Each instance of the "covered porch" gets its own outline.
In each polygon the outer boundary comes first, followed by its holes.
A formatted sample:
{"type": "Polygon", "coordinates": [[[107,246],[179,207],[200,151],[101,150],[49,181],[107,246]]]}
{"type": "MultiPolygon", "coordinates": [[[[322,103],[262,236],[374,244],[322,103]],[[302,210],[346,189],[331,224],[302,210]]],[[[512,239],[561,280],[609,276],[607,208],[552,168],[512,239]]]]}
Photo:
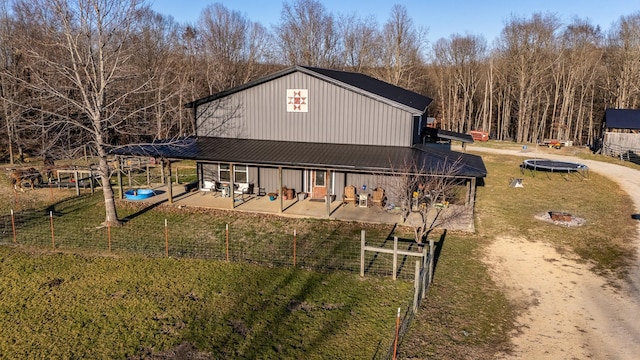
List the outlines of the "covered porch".
{"type": "MultiPolygon", "coordinates": [[[[362,206],[342,203],[342,199],[335,199],[329,204],[323,201],[316,201],[309,198],[302,200],[295,198],[291,200],[277,199],[272,201],[269,196],[261,196],[254,194],[236,195],[232,204],[230,197],[223,197],[221,193],[203,192],[198,190],[192,191],[185,191],[185,185],[173,184],[171,193],[173,197],[170,202],[168,187],[164,184],[154,184],[150,188],[157,194],[146,199],[138,200],[121,200],[140,203],[151,206],[156,205],[172,206],[178,208],[196,208],[239,211],[277,215],[287,217],[325,219],[368,223],[408,225],[417,220],[418,213],[411,213],[408,219],[404,222],[399,209],[390,209],[372,205],[362,206]],[[280,201],[282,201],[282,211],[281,208],[280,201]]],[[[452,205],[448,208],[443,210],[440,215],[444,219],[450,217],[454,220],[447,222],[446,229],[460,231],[474,231],[473,208],[462,205],[452,205]]]]}
{"type": "MultiPolygon", "coordinates": [[[[120,147],[112,152],[116,155],[148,156],[162,159],[161,163],[168,163],[167,180],[171,178],[171,160],[196,160],[197,178],[194,189],[185,189],[183,185],[166,188],[148,201],[163,201],[171,205],[277,214],[294,217],[305,217],[379,223],[404,224],[402,212],[394,207],[357,206],[353,204],[343,205],[343,194],[347,187],[355,186],[369,192],[378,187],[388,190],[390,185],[381,180],[407,175],[412,176],[438,176],[456,179],[465,184],[466,194],[461,204],[453,204],[441,211],[428,212],[439,214],[438,219],[450,219],[446,229],[473,230],[473,215],[476,179],[486,177],[486,169],[480,157],[437,147],[418,145],[410,147],[310,143],[210,137],[198,137],[139,146],[120,147]],[[228,186],[226,193],[233,193],[233,198],[221,196],[219,188],[216,192],[201,191],[207,182],[228,186]],[[297,196],[283,196],[284,189],[293,189],[307,193],[312,199],[299,200],[297,196]],[[244,193],[235,187],[239,184],[251,184],[253,189],[244,193]],[[278,194],[274,200],[270,200],[269,194],[278,194]],[[446,169],[453,169],[449,174],[446,169]]],[[[390,191],[385,194],[388,204],[400,204],[404,202],[390,191]]],[[[420,222],[420,212],[409,214],[406,223],[420,222]]]]}

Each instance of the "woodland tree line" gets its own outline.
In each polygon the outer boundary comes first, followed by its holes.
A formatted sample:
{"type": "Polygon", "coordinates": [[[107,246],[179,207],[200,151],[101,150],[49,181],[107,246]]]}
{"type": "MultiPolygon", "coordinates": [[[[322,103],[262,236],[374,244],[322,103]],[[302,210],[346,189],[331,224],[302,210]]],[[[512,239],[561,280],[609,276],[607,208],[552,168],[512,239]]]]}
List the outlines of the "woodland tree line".
{"type": "Polygon", "coordinates": [[[283,3],[279,22],[269,27],[253,21],[238,11],[214,3],[202,10],[196,23],[178,23],[170,16],[154,12],[144,0],[2,0],[0,15],[0,86],[2,127],[0,131],[1,158],[14,162],[14,154],[68,158],[84,154],[105,156],[106,146],[185,136],[194,133],[194,116],[183,104],[296,64],[360,72],[434,98],[428,112],[443,129],[462,132],[479,129],[489,132],[494,139],[531,143],[547,138],[569,140],[582,146],[597,141],[605,108],[637,108],[640,104],[640,13],[624,15],[606,31],[584,19],[575,18],[564,24],[556,14],[537,13],[527,17],[511,17],[491,46],[482,35],[456,34],[429,43],[427,31],[412,20],[426,14],[410,14],[403,5],[393,5],[384,24],[358,14],[336,14],[316,0],[295,0],[283,3]]]}

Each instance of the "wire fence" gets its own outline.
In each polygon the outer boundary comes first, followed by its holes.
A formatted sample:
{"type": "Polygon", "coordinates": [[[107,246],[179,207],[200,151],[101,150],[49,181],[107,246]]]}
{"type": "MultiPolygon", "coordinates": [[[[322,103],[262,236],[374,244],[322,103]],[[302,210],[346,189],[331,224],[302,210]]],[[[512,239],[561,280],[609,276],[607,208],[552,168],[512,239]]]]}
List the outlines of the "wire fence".
{"type": "Polygon", "coordinates": [[[292,266],[321,272],[344,271],[372,276],[394,277],[398,279],[415,281],[415,298],[408,300],[401,315],[399,309],[397,322],[390,331],[389,338],[380,342],[374,359],[393,359],[417,312],[429,286],[433,261],[433,246],[427,251],[412,240],[393,238],[388,231],[362,224],[333,221],[320,222],[308,219],[289,219],[276,216],[256,215],[217,211],[195,211],[181,212],[168,207],[154,211],[150,208],[132,209],[124,218],[125,225],[114,227],[100,225],[100,216],[104,217],[104,209],[95,203],[80,200],[76,201],[66,199],[64,208],[54,205],[38,210],[30,209],[15,212],[11,210],[0,217],[0,244],[33,247],[63,251],[103,254],[129,254],[153,257],[199,258],[257,264],[265,266],[292,266]],[[363,250],[364,245],[388,251],[363,250]],[[401,255],[410,251],[414,256],[401,255]]]}
{"type": "MultiPolygon", "coordinates": [[[[78,202],[72,209],[58,210],[53,206],[48,209],[13,211],[0,216],[0,243],[30,246],[55,250],[79,250],[100,253],[112,253],[133,254],[154,257],[162,256],[211,259],[251,263],[269,266],[294,266],[323,272],[339,270],[360,273],[362,259],[365,265],[364,276],[393,276],[395,262],[397,278],[405,280],[413,280],[415,271],[410,257],[404,256],[394,261],[392,255],[368,251],[361,259],[361,231],[356,224],[346,224],[338,222],[325,222],[321,227],[317,221],[279,218],[272,216],[243,215],[238,218],[223,219],[224,212],[169,213],[163,218],[156,216],[150,217],[140,216],[149,209],[143,209],[125,218],[123,226],[112,227],[100,225],[101,221],[89,217],[83,206],[96,207],[78,202]]],[[[366,243],[393,250],[393,238],[386,234],[367,233],[366,243]]],[[[402,250],[422,253],[422,248],[410,240],[400,241],[402,250]]]]}
{"type": "Polygon", "coordinates": [[[396,324],[392,331],[387,343],[380,342],[372,359],[381,360],[397,359],[398,350],[409,330],[410,326],[419,310],[422,303],[426,298],[427,292],[431,284],[433,275],[435,256],[435,243],[430,239],[428,250],[424,252],[425,257],[415,262],[414,291],[414,298],[404,308],[400,307],[397,310],[396,324]]]}

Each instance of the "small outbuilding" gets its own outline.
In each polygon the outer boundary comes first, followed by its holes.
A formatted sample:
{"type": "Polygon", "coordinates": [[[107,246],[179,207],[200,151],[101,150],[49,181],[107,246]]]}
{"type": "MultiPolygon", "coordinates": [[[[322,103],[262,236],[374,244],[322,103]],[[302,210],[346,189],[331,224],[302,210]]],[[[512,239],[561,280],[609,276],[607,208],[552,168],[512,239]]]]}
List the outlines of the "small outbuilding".
{"type": "Polygon", "coordinates": [[[601,140],[602,142],[602,154],[611,156],[622,157],[628,160],[632,157],[636,157],[640,150],[640,110],[636,109],[606,109],[603,121],[603,127],[601,140]]]}

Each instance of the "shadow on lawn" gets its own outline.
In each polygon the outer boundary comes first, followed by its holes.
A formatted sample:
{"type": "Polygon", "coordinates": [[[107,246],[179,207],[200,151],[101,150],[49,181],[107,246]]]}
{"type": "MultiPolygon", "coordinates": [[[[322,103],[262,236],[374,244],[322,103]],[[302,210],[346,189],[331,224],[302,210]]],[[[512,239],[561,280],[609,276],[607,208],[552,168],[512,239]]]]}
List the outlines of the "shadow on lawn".
{"type": "MultiPolygon", "coordinates": [[[[128,215],[121,219],[122,222],[126,224],[128,222],[139,216],[140,216],[146,213],[162,204],[168,203],[168,199],[164,199],[164,200],[157,202],[151,204],[141,209],[134,213],[128,215]]],[[[156,190],[154,190],[155,196],[157,196],[163,193],[164,193],[164,191],[156,190]]]]}
{"type": "Polygon", "coordinates": [[[447,230],[445,229],[443,233],[441,235],[439,241],[434,243],[434,260],[433,273],[432,275],[434,278],[438,267],[438,263],[441,252],[444,246],[445,239],[447,234],[447,230]]]}

